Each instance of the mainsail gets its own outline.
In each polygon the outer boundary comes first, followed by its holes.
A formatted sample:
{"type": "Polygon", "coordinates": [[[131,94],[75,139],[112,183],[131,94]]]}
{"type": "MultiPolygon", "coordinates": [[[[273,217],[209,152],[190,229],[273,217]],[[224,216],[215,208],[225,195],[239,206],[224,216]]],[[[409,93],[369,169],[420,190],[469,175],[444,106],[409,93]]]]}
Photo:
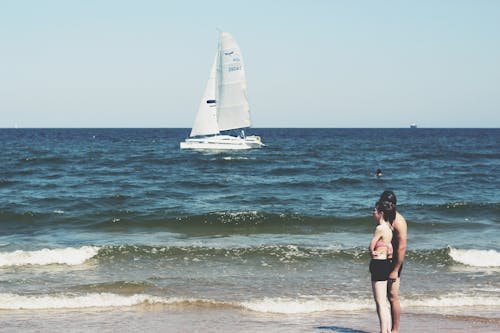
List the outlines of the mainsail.
{"type": "Polygon", "coordinates": [[[217,108],[217,115],[219,130],[221,131],[248,127],[251,125],[250,120],[250,109],[246,94],[246,82],[244,69],[244,65],[240,49],[232,35],[226,32],[221,32],[220,36],[218,64],[217,68],[218,88],[218,94],[219,98],[217,108]]]}

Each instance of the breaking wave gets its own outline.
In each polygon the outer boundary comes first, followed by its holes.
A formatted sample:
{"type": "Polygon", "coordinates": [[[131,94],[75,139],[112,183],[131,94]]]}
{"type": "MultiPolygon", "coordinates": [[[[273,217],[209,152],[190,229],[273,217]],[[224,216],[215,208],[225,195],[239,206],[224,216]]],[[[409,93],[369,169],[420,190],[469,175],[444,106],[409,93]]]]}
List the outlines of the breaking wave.
{"type": "MultiPolygon", "coordinates": [[[[81,295],[62,294],[42,295],[32,295],[0,294],[0,309],[5,310],[34,309],[60,309],[93,308],[126,307],[156,305],[175,306],[180,307],[185,306],[238,308],[263,313],[290,314],[298,314],[329,311],[330,312],[345,312],[371,310],[375,307],[374,303],[370,298],[356,299],[310,297],[298,298],[267,298],[244,301],[227,301],[223,300],[157,296],[145,294],[123,295],[112,293],[89,293],[81,295]]],[[[424,297],[416,299],[402,299],[402,305],[406,308],[425,308],[476,307],[480,306],[489,307],[500,307],[500,299],[496,297],[448,295],[440,297],[424,297]]]]}
{"type": "Polygon", "coordinates": [[[468,249],[470,250],[450,248],[449,250],[449,254],[454,261],[468,266],[479,267],[500,267],[500,252],[493,250],[484,250],[468,249]]]}
{"type": "MultiPolygon", "coordinates": [[[[84,264],[88,260],[92,258],[105,265],[108,260],[130,260],[140,258],[147,260],[177,259],[183,261],[188,259],[197,261],[214,260],[221,258],[238,258],[243,260],[264,258],[278,261],[284,263],[288,263],[322,259],[345,261],[358,260],[368,260],[369,256],[364,248],[343,249],[338,247],[330,248],[305,247],[293,245],[234,246],[228,247],[180,246],[139,246],[131,245],[109,246],[100,246],[86,245],[86,246],[55,249],[45,249],[30,251],[18,250],[11,252],[0,252],[0,267],[36,265],[40,266],[57,264],[71,266],[84,264]]],[[[424,250],[411,250],[407,252],[407,260],[428,264],[437,264],[452,265],[456,263],[476,267],[500,267],[500,253],[494,250],[458,249],[451,247],[438,249],[424,250]]]]}
{"type": "Polygon", "coordinates": [[[49,265],[53,264],[76,265],[81,265],[87,260],[97,255],[100,247],[90,246],[83,246],[79,248],[73,248],[73,247],[58,249],[44,249],[33,251],[27,251],[19,250],[12,252],[0,252],[0,267],[13,266],[36,265],[49,265]]]}

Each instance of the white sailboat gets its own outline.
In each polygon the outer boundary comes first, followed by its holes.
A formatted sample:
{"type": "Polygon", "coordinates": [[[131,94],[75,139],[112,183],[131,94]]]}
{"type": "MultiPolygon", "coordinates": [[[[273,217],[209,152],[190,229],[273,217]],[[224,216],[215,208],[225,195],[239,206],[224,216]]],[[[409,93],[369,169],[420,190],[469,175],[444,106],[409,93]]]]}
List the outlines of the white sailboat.
{"type": "Polygon", "coordinates": [[[197,149],[232,150],[258,148],[264,146],[259,136],[246,136],[243,129],[251,126],[250,109],[246,94],[246,82],[243,61],[239,47],[232,35],[226,32],[221,32],[219,38],[219,44],[204,93],[189,138],[179,144],[181,149],[197,149]],[[241,130],[240,134],[236,136],[222,133],[222,131],[241,130]]]}

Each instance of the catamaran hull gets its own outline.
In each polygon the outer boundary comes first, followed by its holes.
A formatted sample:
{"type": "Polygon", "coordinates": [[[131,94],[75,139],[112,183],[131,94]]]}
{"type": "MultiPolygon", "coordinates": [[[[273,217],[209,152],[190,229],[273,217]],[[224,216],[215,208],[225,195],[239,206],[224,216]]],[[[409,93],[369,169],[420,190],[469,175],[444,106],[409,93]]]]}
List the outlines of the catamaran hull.
{"type": "Polygon", "coordinates": [[[258,148],[265,146],[261,141],[260,136],[248,136],[244,138],[226,135],[219,135],[217,136],[206,137],[200,138],[189,138],[184,141],[180,143],[180,148],[183,149],[211,150],[240,150],[258,148]]]}

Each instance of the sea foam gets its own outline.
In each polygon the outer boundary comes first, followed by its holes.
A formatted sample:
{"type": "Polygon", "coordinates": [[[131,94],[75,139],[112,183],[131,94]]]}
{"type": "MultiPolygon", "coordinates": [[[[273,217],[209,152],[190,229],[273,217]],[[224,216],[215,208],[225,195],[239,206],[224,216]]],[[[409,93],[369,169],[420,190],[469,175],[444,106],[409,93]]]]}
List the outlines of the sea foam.
{"type": "Polygon", "coordinates": [[[500,253],[494,250],[477,250],[473,249],[467,250],[451,248],[449,250],[449,254],[452,258],[456,262],[470,266],[479,267],[500,267],[500,253]]]}
{"type": "Polygon", "coordinates": [[[327,311],[343,312],[372,309],[374,305],[371,299],[361,300],[328,300],[318,298],[308,299],[267,298],[266,298],[264,299],[245,302],[241,302],[241,306],[252,311],[269,313],[292,314],[307,313],[327,311]]]}
{"type": "MultiPolygon", "coordinates": [[[[345,312],[371,310],[375,308],[375,304],[371,298],[361,299],[325,299],[319,298],[303,299],[268,298],[246,302],[242,302],[241,306],[249,310],[267,313],[290,314],[297,314],[327,311],[336,312],[345,312]]],[[[416,299],[408,297],[401,300],[403,308],[429,308],[439,312],[436,308],[475,307],[500,307],[500,299],[497,297],[473,296],[455,295],[444,295],[440,297],[425,297],[416,299]]]]}
{"type": "Polygon", "coordinates": [[[143,295],[124,296],[110,293],[96,293],[79,296],[63,295],[50,295],[28,296],[12,294],[0,294],[0,309],[69,309],[78,308],[101,307],[115,307],[132,306],[143,303],[152,297],[151,296],[143,295]]]}
{"type": "MultiPolygon", "coordinates": [[[[62,294],[46,295],[21,295],[4,293],[0,295],[0,310],[39,309],[66,309],[89,308],[124,307],[159,304],[171,306],[182,306],[189,305],[209,307],[226,307],[241,308],[257,312],[266,313],[289,314],[299,314],[328,311],[334,312],[370,311],[375,308],[375,304],[370,297],[354,299],[327,299],[316,297],[307,299],[281,298],[268,298],[239,302],[234,302],[204,299],[198,299],[171,297],[163,297],[144,294],[122,295],[111,293],[92,293],[81,295],[62,294]]],[[[457,307],[500,307],[500,300],[496,297],[449,295],[439,297],[426,297],[418,299],[404,298],[401,305],[407,308],[428,308],[440,312],[434,309],[457,307]]]]}
{"type": "Polygon", "coordinates": [[[0,310],[40,309],[65,309],[88,308],[130,307],[141,305],[151,305],[155,304],[174,305],[221,306],[230,306],[234,304],[219,301],[204,299],[176,298],[162,297],[144,294],[126,295],[122,295],[111,293],[90,293],[82,295],[59,294],[51,295],[25,295],[7,294],[0,294],[0,310]]]}
{"type": "Polygon", "coordinates": [[[82,264],[87,260],[97,255],[100,248],[93,246],[83,246],[79,248],[75,248],[71,247],[59,249],[45,249],[34,251],[27,251],[19,250],[12,252],[0,252],[0,267],[11,266],[36,265],[49,265],[53,264],[76,265],[82,264]]]}
{"type": "Polygon", "coordinates": [[[465,296],[458,294],[454,295],[447,295],[439,297],[426,298],[418,299],[407,299],[401,302],[403,307],[427,307],[431,308],[452,307],[500,307],[500,298],[496,297],[474,296],[465,296]]]}

